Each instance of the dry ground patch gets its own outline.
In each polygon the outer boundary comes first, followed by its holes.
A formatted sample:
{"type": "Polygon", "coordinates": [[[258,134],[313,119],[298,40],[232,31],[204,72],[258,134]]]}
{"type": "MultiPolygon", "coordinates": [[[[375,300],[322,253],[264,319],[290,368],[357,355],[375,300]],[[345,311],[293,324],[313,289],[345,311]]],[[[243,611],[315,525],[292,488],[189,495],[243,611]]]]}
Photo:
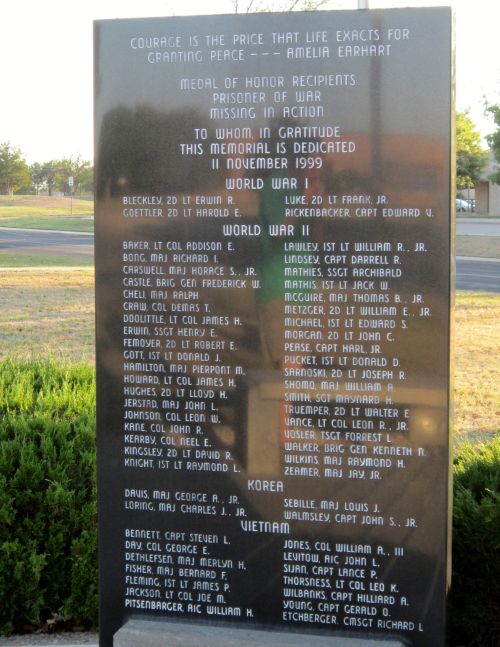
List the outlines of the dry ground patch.
{"type": "MultiPolygon", "coordinates": [[[[61,268],[28,269],[4,269],[0,279],[0,356],[33,357],[50,357],[67,361],[94,362],[94,272],[89,269],[61,268]]],[[[500,346],[498,332],[500,317],[500,296],[492,294],[458,292],[456,301],[455,322],[455,418],[456,440],[484,438],[500,431],[500,346]]]]}
{"type": "Polygon", "coordinates": [[[37,268],[28,270],[18,269],[3,270],[0,279],[0,357],[6,356],[27,358],[38,357],[48,357],[70,361],[93,362],[95,357],[94,342],[94,269],[56,268],[37,268]]]}
{"type": "Polygon", "coordinates": [[[496,236],[483,236],[461,235],[456,237],[456,255],[459,256],[477,257],[490,258],[500,258],[500,237],[496,236]]]}
{"type": "Polygon", "coordinates": [[[500,432],[500,341],[499,334],[500,308],[500,296],[491,293],[457,292],[455,318],[455,407],[457,440],[464,439],[476,440],[500,432]]]}

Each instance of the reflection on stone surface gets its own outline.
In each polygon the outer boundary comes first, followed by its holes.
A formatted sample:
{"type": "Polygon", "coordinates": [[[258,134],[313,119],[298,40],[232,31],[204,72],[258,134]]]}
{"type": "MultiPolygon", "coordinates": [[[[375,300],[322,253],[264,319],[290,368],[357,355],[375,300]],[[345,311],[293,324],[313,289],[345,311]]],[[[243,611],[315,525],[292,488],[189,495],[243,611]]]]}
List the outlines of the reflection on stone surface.
{"type": "Polygon", "coordinates": [[[99,468],[102,575],[102,647],[130,614],[214,621],[248,622],[284,630],[404,636],[415,647],[443,646],[446,567],[448,436],[449,268],[450,17],[447,9],[296,14],[279,15],[209,18],[97,22],[96,113],[97,183],[96,228],[99,468]]]}

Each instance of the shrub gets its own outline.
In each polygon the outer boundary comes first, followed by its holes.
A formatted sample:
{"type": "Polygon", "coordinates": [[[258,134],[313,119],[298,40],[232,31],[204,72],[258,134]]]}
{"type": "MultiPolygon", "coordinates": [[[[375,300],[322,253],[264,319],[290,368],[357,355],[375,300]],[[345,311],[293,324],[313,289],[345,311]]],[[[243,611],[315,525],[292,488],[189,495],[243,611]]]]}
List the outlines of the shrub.
{"type": "Polygon", "coordinates": [[[96,623],[97,616],[95,441],[95,386],[93,368],[85,366],[65,367],[52,362],[17,362],[6,360],[0,362],[0,600],[0,632],[7,633],[40,624],[56,615],[73,622],[96,623]]]}
{"type": "Polygon", "coordinates": [[[454,462],[453,556],[453,576],[451,598],[451,627],[454,644],[466,644],[484,647],[498,647],[500,641],[500,435],[484,445],[464,444],[458,452],[454,462]]]}

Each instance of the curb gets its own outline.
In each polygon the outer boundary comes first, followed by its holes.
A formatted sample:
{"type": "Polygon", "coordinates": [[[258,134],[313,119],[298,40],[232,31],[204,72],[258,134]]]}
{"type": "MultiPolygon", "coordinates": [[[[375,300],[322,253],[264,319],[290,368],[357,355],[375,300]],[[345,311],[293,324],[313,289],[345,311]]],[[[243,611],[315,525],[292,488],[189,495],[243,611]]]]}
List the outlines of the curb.
{"type": "Polygon", "coordinates": [[[500,259],[488,257],[476,257],[460,256],[456,256],[456,260],[469,261],[485,262],[494,263],[500,263],[500,259]]]}
{"type": "Polygon", "coordinates": [[[25,232],[36,233],[61,234],[83,236],[89,236],[94,237],[94,232],[71,231],[65,230],[38,229],[28,228],[6,227],[0,227],[1,231],[2,230],[14,232],[25,232]]]}

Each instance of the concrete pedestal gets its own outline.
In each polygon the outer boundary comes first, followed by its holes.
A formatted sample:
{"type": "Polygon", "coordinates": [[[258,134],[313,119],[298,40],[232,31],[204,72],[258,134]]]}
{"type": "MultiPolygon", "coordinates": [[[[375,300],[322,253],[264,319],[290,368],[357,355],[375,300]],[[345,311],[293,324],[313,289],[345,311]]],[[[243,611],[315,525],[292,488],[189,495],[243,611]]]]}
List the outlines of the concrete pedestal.
{"type": "Polygon", "coordinates": [[[191,623],[145,620],[130,620],[114,635],[114,647],[303,647],[406,647],[408,643],[394,638],[318,636],[309,634],[238,628],[232,628],[191,623]]]}

